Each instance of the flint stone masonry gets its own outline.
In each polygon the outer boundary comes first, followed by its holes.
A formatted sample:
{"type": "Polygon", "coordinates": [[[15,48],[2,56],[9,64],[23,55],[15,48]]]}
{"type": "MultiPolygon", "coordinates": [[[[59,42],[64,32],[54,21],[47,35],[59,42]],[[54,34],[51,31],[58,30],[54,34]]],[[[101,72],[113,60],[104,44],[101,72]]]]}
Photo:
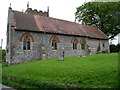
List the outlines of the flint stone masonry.
{"type": "MultiPolygon", "coordinates": [[[[27,32],[18,31],[14,31],[13,48],[12,47],[13,53],[12,59],[13,57],[13,63],[18,63],[23,62],[27,60],[34,60],[41,59],[41,54],[42,50],[41,52],[40,48],[42,44],[46,45],[44,46],[45,50],[45,58],[48,58],[55,57],[59,58],[63,50],[64,52],[65,50],[65,56],[84,56],[88,54],[89,54],[88,51],[87,45],[89,45],[91,50],[91,54],[96,54],[97,52],[97,48],[99,44],[99,42],[101,42],[101,49],[102,47],[102,42],[104,41],[106,46],[108,45],[108,42],[106,40],[100,41],[100,40],[92,39],[87,39],[86,37],[86,42],[87,42],[85,46],[87,48],[84,50],[81,49],[80,38],[82,37],[75,37],[78,39],[77,50],[73,50],[73,49],[72,45],[71,40],[73,37],[74,36],[57,35],[55,35],[59,38],[60,42],[59,44],[58,42],[58,45],[57,50],[52,50],[52,47],[50,42],[50,38],[52,34],[36,33],[31,32],[29,33],[33,36],[34,42],[31,42],[31,49],[26,51],[24,50],[23,49],[23,42],[20,42],[20,37],[25,33],[27,32]]],[[[106,47],[104,48],[108,49],[108,47],[106,47]]]]}

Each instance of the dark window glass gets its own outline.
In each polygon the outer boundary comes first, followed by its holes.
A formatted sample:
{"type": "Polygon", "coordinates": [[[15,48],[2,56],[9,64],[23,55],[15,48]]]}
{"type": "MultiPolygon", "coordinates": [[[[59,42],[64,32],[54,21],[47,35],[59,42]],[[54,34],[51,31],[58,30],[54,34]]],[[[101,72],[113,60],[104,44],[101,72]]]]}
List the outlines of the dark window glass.
{"type": "Polygon", "coordinates": [[[23,44],[23,50],[26,50],[26,41],[24,39],[23,44]]]}
{"type": "Polygon", "coordinates": [[[26,36],[23,41],[23,50],[30,50],[30,38],[27,36],[26,36]]]}
{"type": "Polygon", "coordinates": [[[54,45],[55,43],[55,50],[57,50],[57,43],[55,41],[54,45]]]}
{"type": "Polygon", "coordinates": [[[75,43],[75,49],[77,49],[77,43],[75,43]]]}
{"type": "Polygon", "coordinates": [[[77,43],[73,43],[73,50],[76,50],[77,48],[77,43]]]}
{"type": "Polygon", "coordinates": [[[52,42],[52,50],[54,50],[54,42],[52,42]]]}
{"type": "Polygon", "coordinates": [[[56,40],[53,40],[52,43],[52,50],[57,50],[57,44],[56,40]]]}
{"type": "Polygon", "coordinates": [[[105,44],[103,42],[103,47],[105,47],[105,44]]]}
{"type": "Polygon", "coordinates": [[[81,44],[81,49],[85,49],[85,44],[81,44]]]}
{"type": "Polygon", "coordinates": [[[28,41],[27,44],[27,50],[30,50],[30,41],[28,41]]]}

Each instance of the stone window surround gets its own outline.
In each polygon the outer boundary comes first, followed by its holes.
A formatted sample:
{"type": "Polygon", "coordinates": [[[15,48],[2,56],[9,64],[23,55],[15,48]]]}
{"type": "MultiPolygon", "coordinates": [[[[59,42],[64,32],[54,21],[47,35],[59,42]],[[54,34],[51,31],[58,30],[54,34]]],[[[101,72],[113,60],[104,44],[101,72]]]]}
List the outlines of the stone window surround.
{"type": "Polygon", "coordinates": [[[52,40],[52,50],[57,50],[58,49],[57,44],[57,42],[55,38],[52,40]]]}
{"type": "Polygon", "coordinates": [[[51,47],[52,51],[56,51],[58,48],[58,43],[60,43],[59,38],[58,39],[57,35],[51,35],[49,41],[51,44],[51,47]],[[52,46],[53,45],[53,41],[54,41],[54,45],[55,47],[52,46]]]}
{"type": "MultiPolygon", "coordinates": [[[[31,51],[32,50],[33,42],[34,42],[33,36],[28,32],[23,33],[22,36],[20,37],[20,41],[23,41],[23,38],[27,35],[30,36],[30,40],[32,41],[30,43],[32,44],[30,46],[31,46],[30,48],[31,48],[30,50],[23,50],[23,48],[22,49],[23,51],[31,51]]],[[[51,51],[56,51],[58,49],[58,43],[60,43],[59,38],[57,37],[57,35],[51,35],[49,41],[51,44],[52,45],[52,42],[51,42],[53,38],[56,38],[57,41],[57,49],[55,49],[51,51]]],[[[71,43],[73,44],[73,41],[77,43],[77,46],[78,46],[78,41],[76,37],[74,37],[71,39],[71,43]],[[76,39],[76,40],[75,39],[76,39]],[[75,41],[74,40],[75,40],[75,41]]],[[[80,37],[80,44],[81,44],[81,39],[84,39],[85,40],[86,38],[82,38],[80,37]]],[[[86,47],[86,41],[85,41],[85,47],[86,47]]],[[[77,49],[73,49],[73,50],[77,50],[78,48],[77,49]]],[[[22,45],[23,45],[23,42],[22,42],[22,45]]],[[[82,48],[81,49],[83,50],[82,48]]],[[[23,46],[22,47],[23,47],[23,46]]]]}
{"type": "Polygon", "coordinates": [[[20,42],[22,43],[22,50],[25,51],[29,51],[29,53],[32,49],[33,44],[34,40],[32,35],[28,32],[26,32],[22,34],[20,38],[20,42]],[[23,41],[26,36],[28,36],[30,39],[30,50],[26,50],[28,49],[24,50],[23,47],[23,41]]]}
{"type": "Polygon", "coordinates": [[[85,46],[85,44],[81,44],[81,48],[83,51],[86,47],[85,46]]]}
{"type": "Polygon", "coordinates": [[[20,38],[20,42],[22,42],[24,37],[27,35],[30,36],[31,41],[34,42],[33,36],[28,32],[26,32],[22,34],[20,38]]]}
{"type": "MultiPolygon", "coordinates": [[[[85,50],[86,48],[86,38],[82,38],[81,36],[80,40],[80,45],[82,50],[85,50]],[[82,45],[81,44],[84,44],[84,49],[82,49],[82,45]],[[82,39],[82,43],[81,41],[82,39]]],[[[58,39],[57,35],[51,35],[49,41],[51,44],[52,47],[52,40],[53,38],[57,38],[57,49],[52,49],[52,51],[57,51],[58,47],[58,43],[60,43],[59,38],[58,39]]],[[[73,47],[73,43],[76,44],[77,42],[77,46],[78,48],[78,43],[79,45],[78,40],[76,37],[72,37],[71,42],[73,47]]],[[[73,50],[77,50],[79,48],[73,49],[72,47],[73,50]]]]}
{"type": "Polygon", "coordinates": [[[75,50],[77,50],[78,43],[78,39],[75,37],[74,36],[71,40],[72,45],[72,49],[75,50]]]}
{"type": "Polygon", "coordinates": [[[86,49],[86,38],[80,38],[81,49],[84,50],[86,49]]]}
{"type": "Polygon", "coordinates": [[[30,50],[31,48],[31,41],[29,36],[27,34],[25,37],[24,35],[23,44],[23,50],[30,50]]]}
{"type": "Polygon", "coordinates": [[[23,42],[21,42],[22,44],[22,49],[25,53],[26,51],[31,52],[32,50],[33,44],[34,43],[30,41],[30,50],[23,50],[23,42]]]}

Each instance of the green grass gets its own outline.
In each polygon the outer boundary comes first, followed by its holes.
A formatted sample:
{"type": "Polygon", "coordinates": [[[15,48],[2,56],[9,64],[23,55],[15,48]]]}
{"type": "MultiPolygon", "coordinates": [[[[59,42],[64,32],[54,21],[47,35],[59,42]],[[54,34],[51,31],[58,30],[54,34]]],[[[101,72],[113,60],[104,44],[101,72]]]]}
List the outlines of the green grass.
{"type": "Polygon", "coordinates": [[[0,63],[0,85],[2,82],[2,63],[0,63]]]}
{"type": "Polygon", "coordinates": [[[78,87],[83,88],[113,88],[118,87],[118,55],[117,53],[113,53],[111,54],[100,54],[88,56],[82,58],[78,57],[66,57],[64,61],[58,61],[58,59],[57,58],[53,58],[45,60],[40,60],[28,62],[25,63],[8,66],[3,65],[3,83],[16,88],[19,87],[19,88],[28,87],[45,87],[51,88],[58,87],[63,87],[67,88],[71,87],[76,88],[78,87]],[[18,84],[20,85],[16,85],[16,83],[18,84]]]}

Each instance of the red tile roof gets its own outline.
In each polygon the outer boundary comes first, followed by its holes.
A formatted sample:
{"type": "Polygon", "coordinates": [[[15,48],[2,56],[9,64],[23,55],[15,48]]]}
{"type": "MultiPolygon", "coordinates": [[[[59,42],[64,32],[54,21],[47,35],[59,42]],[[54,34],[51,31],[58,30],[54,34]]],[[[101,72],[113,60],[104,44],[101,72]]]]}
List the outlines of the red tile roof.
{"type": "Polygon", "coordinates": [[[21,12],[15,11],[13,11],[14,15],[14,17],[16,25],[15,28],[16,26],[16,30],[23,30],[43,32],[54,33],[60,34],[71,35],[86,36],[90,37],[91,38],[107,39],[109,38],[101,31],[97,28],[90,26],[85,25],[81,25],[77,23],[63,20],[54,18],[41,16],[37,15],[33,15],[21,12]]]}

